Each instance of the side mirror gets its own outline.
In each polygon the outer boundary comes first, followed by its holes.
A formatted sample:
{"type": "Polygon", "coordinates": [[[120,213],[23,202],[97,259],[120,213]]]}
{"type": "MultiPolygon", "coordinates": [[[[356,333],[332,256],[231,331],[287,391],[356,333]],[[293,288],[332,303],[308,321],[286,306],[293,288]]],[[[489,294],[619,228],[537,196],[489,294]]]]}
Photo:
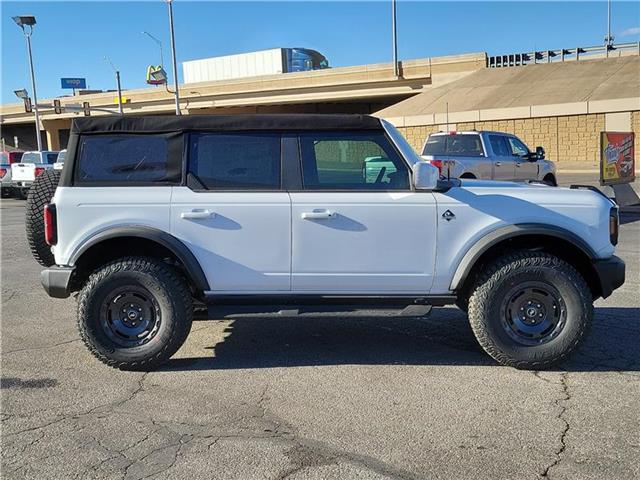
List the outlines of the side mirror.
{"type": "Polygon", "coordinates": [[[541,146],[537,146],[536,149],[536,159],[539,160],[545,159],[545,151],[543,147],[541,146]]]}
{"type": "Polygon", "coordinates": [[[428,162],[424,161],[420,161],[413,165],[412,170],[413,183],[416,190],[434,190],[437,186],[440,174],[439,169],[428,162]]]}

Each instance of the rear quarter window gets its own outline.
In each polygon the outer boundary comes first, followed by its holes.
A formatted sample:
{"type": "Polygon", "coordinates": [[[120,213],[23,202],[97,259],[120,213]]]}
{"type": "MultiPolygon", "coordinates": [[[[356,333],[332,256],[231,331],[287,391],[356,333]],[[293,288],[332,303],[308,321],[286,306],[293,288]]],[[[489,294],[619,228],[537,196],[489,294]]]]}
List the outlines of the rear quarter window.
{"type": "Polygon", "coordinates": [[[76,168],[76,181],[83,183],[124,184],[128,183],[159,184],[178,182],[180,178],[180,168],[170,168],[169,161],[169,137],[164,135],[94,135],[81,137],[79,144],[78,164],[76,168]]]}

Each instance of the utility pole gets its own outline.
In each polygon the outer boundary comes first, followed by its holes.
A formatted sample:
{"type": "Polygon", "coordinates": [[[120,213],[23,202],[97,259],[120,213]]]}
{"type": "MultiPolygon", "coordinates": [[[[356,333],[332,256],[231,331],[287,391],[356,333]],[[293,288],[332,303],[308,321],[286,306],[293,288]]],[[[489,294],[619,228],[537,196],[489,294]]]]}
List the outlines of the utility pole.
{"type": "Polygon", "coordinates": [[[399,77],[399,73],[397,53],[397,39],[396,16],[396,0],[392,0],[392,41],[393,57],[394,75],[397,79],[399,77]]]}
{"type": "Polygon", "coordinates": [[[181,115],[180,106],[179,91],[177,69],[176,54],[175,43],[174,26],[173,15],[172,0],[167,0],[169,16],[170,34],[171,41],[172,63],[173,72],[174,80],[174,89],[175,101],[176,115],[181,115]]]}

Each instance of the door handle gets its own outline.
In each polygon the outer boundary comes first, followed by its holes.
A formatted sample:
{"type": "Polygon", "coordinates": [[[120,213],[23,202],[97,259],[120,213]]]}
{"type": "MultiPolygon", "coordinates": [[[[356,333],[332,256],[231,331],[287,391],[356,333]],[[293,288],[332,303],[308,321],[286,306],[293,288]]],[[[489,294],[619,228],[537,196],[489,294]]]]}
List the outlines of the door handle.
{"type": "Polygon", "coordinates": [[[311,212],[304,212],[300,215],[302,219],[308,219],[312,220],[319,219],[328,219],[332,218],[335,214],[334,212],[327,210],[319,210],[311,212]]]}
{"type": "Polygon", "coordinates": [[[495,164],[495,166],[499,166],[497,167],[501,166],[501,162],[500,161],[496,161],[495,164]]]}
{"type": "Polygon", "coordinates": [[[516,167],[520,168],[521,166],[521,162],[516,162],[516,167]]]}
{"type": "Polygon", "coordinates": [[[215,213],[205,209],[194,209],[187,212],[182,212],[179,216],[183,219],[205,219],[214,217],[215,213]]]}

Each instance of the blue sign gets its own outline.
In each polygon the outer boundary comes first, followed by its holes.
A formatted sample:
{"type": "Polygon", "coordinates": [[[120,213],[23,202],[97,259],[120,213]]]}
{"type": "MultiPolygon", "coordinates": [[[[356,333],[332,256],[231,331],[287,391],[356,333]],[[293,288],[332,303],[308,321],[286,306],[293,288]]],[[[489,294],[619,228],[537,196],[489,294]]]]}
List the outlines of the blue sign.
{"type": "Polygon", "coordinates": [[[86,78],[61,78],[61,88],[66,89],[86,89],[86,78]]]}

